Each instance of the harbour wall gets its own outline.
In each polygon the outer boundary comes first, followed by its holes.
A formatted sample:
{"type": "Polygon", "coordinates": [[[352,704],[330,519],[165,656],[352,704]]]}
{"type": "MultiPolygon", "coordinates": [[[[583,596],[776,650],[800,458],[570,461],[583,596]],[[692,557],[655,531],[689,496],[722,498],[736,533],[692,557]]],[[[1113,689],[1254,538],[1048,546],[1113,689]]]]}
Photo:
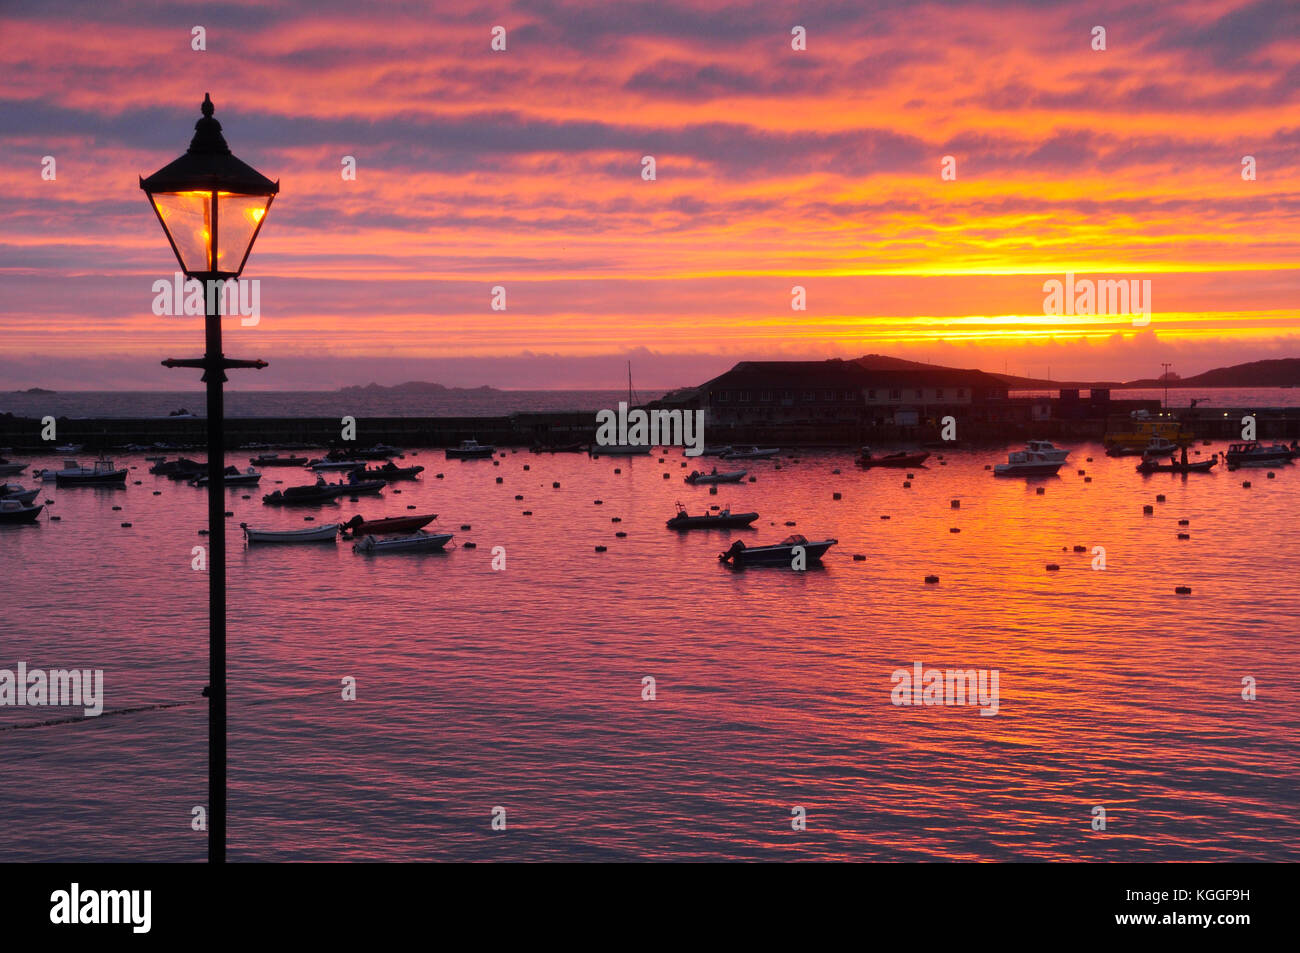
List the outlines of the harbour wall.
{"type": "MultiPolygon", "coordinates": [[[[380,442],[402,447],[449,447],[468,439],[503,447],[589,443],[595,440],[595,415],[589,412],[524,413],[487,417],[356,417],[356,446],[367,447],[380,442]]],[[[924,423],[914,426],[847,421],[793,423],[707,423],[705,437],[708,444],[752,444],[788,447],[827,447],[941,442],[939,426],[924,423]]],[[[80,443],[92,450],[109,450],[129,444],[148,445],[163,443],[197,448],[206,442],[206,420],[193,417],[163,418],[60,418],[57,422],[57,443],[80,443]]],[[[248,444],[326,446],[342,445],[339,418],[269,417],[235,417],[226,420],[226,446],[232,450],[248,444]]],[[[1185,427],[1202,439],[1241,440],[1242,417],[1253,413],[1259,439],[1300,439],[1300,408],[1199,408],[1177,412],[1185,427]]],[[[995,423],[958,420],[958,444],[999,445],[1035,438],[1071,440],[1102,440],[1107,430],[1106,419],[1052,419],[995,423]]],[[[53,444],[41,440],[41,420],[4,414],[0,416],[0,445],[16,451],[49,451],[53,444]]]]}

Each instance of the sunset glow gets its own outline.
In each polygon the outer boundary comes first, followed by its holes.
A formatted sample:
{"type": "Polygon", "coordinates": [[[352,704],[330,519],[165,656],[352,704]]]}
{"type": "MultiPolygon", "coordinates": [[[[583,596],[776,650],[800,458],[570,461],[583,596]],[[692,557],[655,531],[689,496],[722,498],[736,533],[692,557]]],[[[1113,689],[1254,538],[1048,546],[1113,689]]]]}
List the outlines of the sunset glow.
{"type": "Polygon", "coordinates": [[[0,372],[16,384],[166,384],[153,358],[178,332],[149,314],[150,284],[173,271],[135,182],[184,150],[204,92],[211,92],[233,152],[284,185],[245,272],[263,281],[265,320],[232,341],[278,363],[283,377],[257,386],[332,386],[365,380],[386,356],[461,358],[453,383],[508,384],[494,358],[547,354],[554,386],[616,382],[624,353],[643,348],[646,386],[697,383],[702,366],[722,369],[740,357],[849,356],[874,352],[998,370],[1074,364],[1077,375],[1142,376],[1168,359],[1188,373],[1227,363],[1296,354],[1300,292],[1300,155],[1295,136],[1300,37],[1295,4],[1205,0],[1189,4],[880,4],[809,11],[794,4],[618,4],[521,3],[374,15],[349,3],[195,6],[159,16],[110,2],[87,8],[73,25],[33,4],[0,14],[4,192],[0,372]],[[1117,316],[1045,318],[1042,281],[1066,274],[1152,278],[1153,320],[1143,329],[1117,316]],[[295,358],[338,358],[338,381],[304,380],[295,358]],[[100,360],[105,353],[139,357],[141,373],[128,375],[100,360]],[[564,370],[570,357],[608,355],[607,370],[564,370]],[[65,358],[64,379],[38,368],[40,354],[65,358]],[[489,49],[490,27],[507,26],[506,51],[489,49]],[[1107,25],[1107,49],[1090,48],[1092,24],[1107,25]],[[807,288],[807,311],[791,311],[791,286],[807,288]],[[493,286],[507,288],[508,311],[488,307],[493,286]],[[807,50],[791,50],[792,25],[807,27],[807,50]],[[190,49],[194,22],[207,28],[206,50],[190,49]],[[642,156],[655,157],[656,179],[642,179],[642,156]],[[57,178],[41,178],[43,156],[57,160],[57,178]],[[940,177],[944,156],[954,158],[955,179],[940,177]],[[1256,162],[1256,179],[1242,177],[1245,156],[1256,162]],[[340,175],[353,156],[356,180],[340,175]]]}

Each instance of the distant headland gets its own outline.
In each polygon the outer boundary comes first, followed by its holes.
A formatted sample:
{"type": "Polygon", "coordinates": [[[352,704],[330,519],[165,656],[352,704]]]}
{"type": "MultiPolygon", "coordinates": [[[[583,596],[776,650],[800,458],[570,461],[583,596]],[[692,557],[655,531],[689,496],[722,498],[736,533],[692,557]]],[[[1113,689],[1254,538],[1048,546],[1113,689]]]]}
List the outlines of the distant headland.
{"type": "Polygon", "coordinates": [[[352,385],[339,388],[339,393],[358,394],[453,394],[482,395],[500,393],[498,389],[485,385],[472,388],[450,387],[432,382],[411,381],[389,386],[372,382],[366,385],[352,385]]]}
{"type": "Polygon", "coordinates": [[[1300,357],[1257,361],[1214,369],[1189,377],[1182,377],[1172,371],[1166,376],[1126,381],[1087,382],[1020,377],[1001,373],[992,373],[1014,389],[1028,390],[1069,388],[1152,389],[1167,386],[1171,388],[1222,388],[1289,387],[1300,386],[1300,357]]]}

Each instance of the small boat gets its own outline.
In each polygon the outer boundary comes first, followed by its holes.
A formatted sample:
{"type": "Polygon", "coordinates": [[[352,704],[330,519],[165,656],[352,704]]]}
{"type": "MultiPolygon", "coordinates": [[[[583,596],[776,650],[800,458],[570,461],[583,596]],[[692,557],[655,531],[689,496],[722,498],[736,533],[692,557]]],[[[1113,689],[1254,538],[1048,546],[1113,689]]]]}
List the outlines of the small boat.
{"type": "Polygon", "coordinates": [[[1148,444],[1142,451],[1143,460],[1155,460],[1173,457],[1179,449],[1179,445],[1163,436],[1154,436],[1148,444]]]}
{"type": "Polygon", "coordinates": [[[367,521],[359,514],[343,524],[342,529],[349,532],[355,537],[367,535],[379,535],[397,533],[411,533],[421,529],[436,518],[436,514],[384,518],[367,521]]]}
{"type": "Polygon", "coordinates": [[[928,451],[897,452],[880,456],[874,456],[869,447],[863,447],[860,455],[855,461],[857,465],[865,468],[878,467],[902,467],[921,466],[930,455],[928,451]]]}
{"type": "Polygon", "coordinates": [[[1059,461],[1063,463],[1068,459],[1070,450],[1056,447],[1050,440],[1029,440],[1026,445],[1026,451],[1041,455],[1043,459],[1059,461]]]}
{"type": "Polygon", "coordinates": [[[282,491],[278,490],[263,496],[263,503],[270,505],[316,505],[334,502],[340,494],[339,485],[326,484],[323,480],[314,485],[291,487],[282,491]]]}
{"type": "MultiPolygon", "coordinates": [[[[649,445],[618,444],[602,445],[593,442],[588,448],[588,453],[591,457],[606,456],[623,456],[648,455],[653,448],[649,445]]],[[[632,384],[630,361],[629,360],[627,365],[628,379],[628,390],[626,406],[633,409],[637,408],[638,402],[632,384]]]]}
{"type": "Polygon", "coordinates": [[[420,466],[398,467],[390,461],[381,467],[364,469],[362,475],[368,478],[388,481],[401,480],[415,480],[425,467],[420,466]]]}
{"type": "Polygon", "coordinates": [[[666,522],[668,529],[680,530],[718,528],[738,528],[747,527],[758,517],[758,513],[731,513],[729,505],[718,513],[691,516],[680,502],[677,505],[677,514],[666,522]]]}
{"type": "Polygon", "coordinates": [[[1026,449],[1026,450],[1009,453],[1008,462],[994,465],[994,476],[1042,476],[1055,475],[1064,463],[1064,459],[1053,459],[1036,450],[1026,449]]]}
{"type": "Polygon", "coordinates": [[[445,452],[446,459],[478,459],[492,457],[495,452],[495,447],[490,445],[481,445],[473,439],[462,441],[458,448],[447,448],[445,452]]]}
{"type": "Polygon", "coordinates": [[[308,467],[315,472],[349,472],[355,470],[364,470],[368,463],[363,460],[333,460],[323,459],[311,462],[308,467]]]}
{"type": "Polygon", "coordinates": [[[65,444],[54,447],[54,453],[62,455],[67,455],[81,453],[84,449],[84,445],[78,444],[65,444]]]}
{"type": "Polygon", "coordinates": [[[589,456],[621,456],[648,455],[653,448],[648,445],[633,445],[615,444],[607,445],[591,444],[588,449],[589,456]]]}
{"type": "Polygon", "coordinates": [[[1122,443],[1114,443],[1105,450],[1107,456],[1114,458],[1129,456],[1145,455],[1145,448],[1137,445],[1122,443]]]}
{"type": "Polygon", "coordinates": [[[715,445],[711,446],[707,445],[702,448],[700,456],[717,456],[721,457],[726,455],[733,448],[729,445],[715,445]]]}
{"type": "MultiPolygon", "coordinates": [[[[241,486],[258,485],[262,474],[252,467],[248,468],[242,473],[235,466],[229,466],[225,469],[223,483],[227,486],[241,486]]],[[[191,481],[191,486],[204,486],[208,484],[210,478],[205,474],[191,481]]]]}
{"type": "Polygon", "coordinates": [[[1296,457],[1297,451],[1285,445],[1277,444],[1265,446],[1256,441],[1231,443],[1225,455],[1226,464],[1233,469],[1242,466],[1264,465],[1288,462],[1296,457]]]}
{"type": "Polygon", "coordinates": [[[720,456],[724,459],[766,459],[778,456],[781,448],[759,448],[755,446],[740,446],[731,448],[720,456]]]}
{"type": "Polygon", "coordinates": [[[340,528],[339,524],[331,524],[292,530],[264,530],[251,528],[241,523],[247,543],[300,543],[333,542],[337,539],[340,528]]]}
{"type": "Polygon", "coordinates": [[[747,470],[742,470],[719,472],[716,467],[708,474],[692,471],[690,475],[684,478],[684,482],[694,485],[701,484],[715,484],[740,483],[747,474],[747,470]]]}
{"type": "Polygon", "coordinates": [[[128,472],[126,468],[117,468],[109,458],[99,458],[92,468],[79,468],[75,470],[64,470],[56,473],[56,484],[61,487],[82,486],[125,486],[126,477],[128,472]]]}
{"type": "Polygon", "coordinates": [[[800,534],[792,534],[779,544],[763,546],[747,547],[742,540],[736,540],[727,552],[718,555],[718,560],[735,566],[756,565],[792,565],[795,546],[802,547],[808,565],[819,563],[823,554],[838,541],[834,539],[810,541],[800,534]]]}
{"type": "Polygon", "coordinates": [[[309,458],[304,456],[281,456],[274,454],[262,454],[249,460],[250,464],[256,467],[303,467],[309,462],[309,458]]]}
{"type": "Polygon", "coordinates": [[[183,480],[188,482],[205,475],[207,471],[207,463],[196,461],[186,458],[181,458],[173,461],[160,461],[150,468],[150,473],[164,476],[177,481],[183,480]]]}
{"type": "Polygon", "coordinates": [[[324,460],[329,461],[363,460],[367,461],[384,460],[394,457],[402,457],[403,453],[399,448],[388,446],[380,443],[366,449],[348,449],[336,448],[327,453],[324,460]]]}
{"type": "Polygon", "coordinates": [[[1145,458],[1137,467],[1137,472],[1145,474],[1166,472],[1171,473],[1209,473],[1218,462],[1217,454],[1210,459],[1196,462],[1179,461],[1171,461],[1167,463],[1161,463],[1153,458],[1145,458]]]}
{"type": "Polygon", "coordinates": [[[340,496],[357,495],[371,495],[380,493],[387,485],[387,481],[382,479],[365,480],[360,477],[360,471],[350,471],[347,481],[328,485],[337,488],[340,496]]]}
{"type": "Polygon", "coordinates": [[[533,453],[563,453],[582,452],[587,449],[587,445],[581,442],[576,443],[558,444],[536,444],[529,449],[533,453]]]}
{"type": "Polygon", "coordinates": [[[73,459],[65,459],[62,464],[62,468],[49,467],[40,469],[33,470],[32,474],[33,478],[39,478],[44,482],[56,482],[58,473],[63,472],[79,472],[83,469],[79,463],[73,459]]]}
{"type": "Polygon", "coordinates": [[[40,491],[39,487],[28,490],[19,484],[7,483],[0,486],[0,499],[17,501],[25,505],[33,502],[40,491]]]}
{"type": "Polygon", "coordinates": [[[368,535],[353,545],[353,551],[360,553],[409,552],[426,552],[441,551],[454,534],[432,534],[421,531],[412,535],[381,539],[373,535],[368,535]]]}
{"type": "Polygon", "coordinates": [[[11,462],[0,456],[0,476],[8,476],[17,475],[27,468],[27,464],[11,462]]]}
{"type": "Polygon", "coordinates": [[[0,524],[17,524],[34,522],[44,507],[40,505],[30,505],[22,503],[14,499],[2,499],[0,503],[0,524]]]}

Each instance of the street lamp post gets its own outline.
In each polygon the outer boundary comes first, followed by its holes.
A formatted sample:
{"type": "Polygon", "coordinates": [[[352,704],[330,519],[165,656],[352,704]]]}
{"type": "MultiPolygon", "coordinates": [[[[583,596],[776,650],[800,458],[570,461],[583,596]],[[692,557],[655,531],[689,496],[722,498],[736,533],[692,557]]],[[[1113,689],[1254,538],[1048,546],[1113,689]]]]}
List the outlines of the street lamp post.
{"type": "Polygon", "coordinates": [[[205,355],[202,359],[164,360],[163,366],[202,368],[207,395],[209,571],[209,753],[208,858],[210,863],[225,862],[226,833],[226,610],[223,386],[228,368],[263,368],[266,362],[226,359],[222,349],[221,319],[227,300],[225,283],[239,277],[279,186],[231,154],[213,114],[214,107],[207,93],[187,152],[149,177],[139,179],[186,277],[200,281],[205,293],[205,355]]]}

